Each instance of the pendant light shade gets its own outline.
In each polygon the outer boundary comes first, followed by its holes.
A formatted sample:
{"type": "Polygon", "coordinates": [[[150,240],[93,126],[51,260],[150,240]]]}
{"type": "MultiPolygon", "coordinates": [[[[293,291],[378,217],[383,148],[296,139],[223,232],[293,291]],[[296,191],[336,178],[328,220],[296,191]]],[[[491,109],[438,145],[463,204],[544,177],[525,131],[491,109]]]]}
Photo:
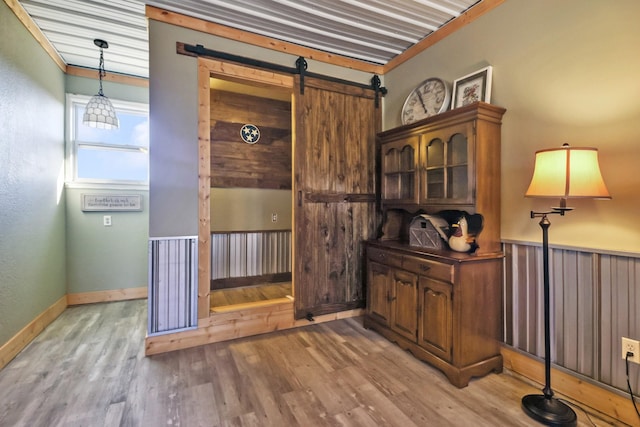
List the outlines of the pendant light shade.
{"type": "Polygon", "coordinates": [[[108,98],[103,94],[102,79],[105,75],[103,53],[103,49],[108,47],[108,43],[100,39],[95,39],[94,44],[100,48],[99,77],[100,84],[98,94],[94,95],[87,103],[83,117],[83,124],[96,128],[105,129],[117,129],[120,125],[114,107],[108,98]]]}
{"type": "Polygon", "coordinates": [[[119,126],[119,122],[115,110],[110,101],[106,96],[98,94],[93,96],[87,104],[85,110],[83,117],[83,123],[91,127],[106,129],[117,129],[119,126]]]}

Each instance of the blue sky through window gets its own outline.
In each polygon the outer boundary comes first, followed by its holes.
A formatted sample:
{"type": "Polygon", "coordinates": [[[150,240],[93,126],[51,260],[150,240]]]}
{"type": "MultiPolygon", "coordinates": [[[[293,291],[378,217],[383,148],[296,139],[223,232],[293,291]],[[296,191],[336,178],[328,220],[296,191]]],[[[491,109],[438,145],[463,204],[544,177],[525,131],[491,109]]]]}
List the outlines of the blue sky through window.
{"type": "Polygon", "coordinates": [[[87,126],[82,123],[82,116],[84,112],[84,105],[79,103],[74,107],[75,123],[75,139],[77,150],[76,167],[78,179],[85,180],[116,181],[127,181],[148,182],[148,172],[149,122],[147,113],[133,112],[116,108],[120,125],[118,129],[111,130],[99,129],[87,126]]]}

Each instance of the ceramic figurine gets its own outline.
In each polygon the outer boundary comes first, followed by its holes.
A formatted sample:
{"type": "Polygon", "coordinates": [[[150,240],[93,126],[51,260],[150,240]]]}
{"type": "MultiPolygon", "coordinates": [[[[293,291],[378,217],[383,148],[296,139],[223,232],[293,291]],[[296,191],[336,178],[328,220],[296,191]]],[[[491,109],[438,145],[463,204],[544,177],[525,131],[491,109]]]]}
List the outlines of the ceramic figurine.
{"type": "Polygon", "coordinates": [[[468,231],[468,225],[466,217],[462,216],[457,223],[452,224],[452,228],[453,232],[449,239],[449,245],[452,250],[459,252],[466,252],[470,251],[472,247],[471,243],[474,239],[470,237],[468,231]]]}

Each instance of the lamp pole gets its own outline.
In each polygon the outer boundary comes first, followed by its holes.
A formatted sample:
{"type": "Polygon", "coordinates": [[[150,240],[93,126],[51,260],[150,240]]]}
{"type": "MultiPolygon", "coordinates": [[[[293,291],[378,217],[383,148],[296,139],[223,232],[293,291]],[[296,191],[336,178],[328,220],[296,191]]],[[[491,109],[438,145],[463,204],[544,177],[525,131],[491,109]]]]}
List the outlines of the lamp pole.
{"type": "Polygon", "coordinates": [[[577,415],[569,406],[553,397],[554,393],[551,387],[550,315],[550,288],[549,265],[548,231],[550,224],[547,214],[563,214],[570,209],[565,207],[555,208],[549,212],[537,212],[531,211],[531,218],[541,217],[539,224],[542,230],[543,273],[544,311],[545,369],[545,384],[542,395],[533,394],[524,396],[522,400],[522,408],[531,418],[551,426],[561,426],[572,427],[577,425],[577,415]]]}

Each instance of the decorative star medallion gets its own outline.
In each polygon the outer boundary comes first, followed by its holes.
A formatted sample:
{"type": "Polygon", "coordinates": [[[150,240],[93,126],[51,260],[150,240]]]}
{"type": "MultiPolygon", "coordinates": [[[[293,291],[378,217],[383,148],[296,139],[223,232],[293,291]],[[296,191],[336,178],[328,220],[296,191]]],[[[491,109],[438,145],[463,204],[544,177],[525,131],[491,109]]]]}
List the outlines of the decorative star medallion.
{"type": "Polygon", "coordinates": [[[257,126],[250,124],[245,124],[241,129],[240,133],[243,141],[249,144],[253,144],[257,143],[260,137],[260,132],[257,126]]]}

